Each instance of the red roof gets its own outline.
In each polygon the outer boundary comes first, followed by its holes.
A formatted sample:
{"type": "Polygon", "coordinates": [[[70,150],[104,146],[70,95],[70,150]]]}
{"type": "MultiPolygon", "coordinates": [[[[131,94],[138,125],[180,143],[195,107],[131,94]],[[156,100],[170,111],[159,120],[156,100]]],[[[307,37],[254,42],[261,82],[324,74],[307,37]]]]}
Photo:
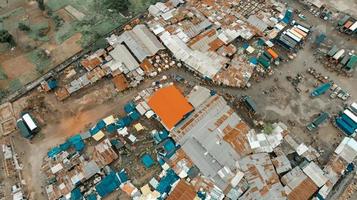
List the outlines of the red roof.
{"type": "Polygon", "coordinates": [[[171,193],[168,197],[167,200],[192,200],[195,198],[196,194],[196,193],[192,185],[190,185],[183,180],[180,180],[180,182],[178,184],[171,193]]]}
{"type": "Polygon", "coordinates": [[[178,122],[184,118],[184,116],[193,110],[192,106],[186,99],[178,89],[173,85],[160,89],[153,94],[149,99],[148,103],[151,108],[160,118],[162,122],[166,129],[171,130],[178,122]]]}

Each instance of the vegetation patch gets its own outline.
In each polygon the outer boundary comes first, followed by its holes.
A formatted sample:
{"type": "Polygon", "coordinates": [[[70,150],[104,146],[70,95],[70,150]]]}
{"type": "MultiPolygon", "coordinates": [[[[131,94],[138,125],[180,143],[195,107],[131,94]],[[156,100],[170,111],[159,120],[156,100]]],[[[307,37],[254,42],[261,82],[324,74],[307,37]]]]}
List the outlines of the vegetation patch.
{"type": "Polygon", "coordinates": [[[0,64],[0,80],[4,80],[8,79],[8,77],[4,70],[2,66],[0,64]]]}
{"type": "Polygon", "coordinates": [[[36,49],[27,54],[27,56],[31,62],[35,64],[36,65],[36,69],[39,74],[44,74],[51,66],[50,56],[45,50],[41,49],[36,49]]]}
{"type": "Polygon", "coordinates": [[[23,87],[23,86],[20,80],[18,79],[14,79],[10,81],[9,84],[9,92],[15,92],[23,87]]]}

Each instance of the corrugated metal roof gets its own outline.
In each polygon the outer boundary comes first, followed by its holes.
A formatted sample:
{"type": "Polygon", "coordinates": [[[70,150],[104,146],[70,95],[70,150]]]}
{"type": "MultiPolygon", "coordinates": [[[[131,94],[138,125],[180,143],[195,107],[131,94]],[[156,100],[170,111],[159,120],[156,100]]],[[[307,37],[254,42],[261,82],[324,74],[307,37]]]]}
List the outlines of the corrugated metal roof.
{"type": "Polygon", "coordinates": [[[113,59],[124,64],[124,67],[127,68],[122,71],[125,73],[127,73],[136,69],[139,67],[139,64],[129,51],[124,45],[120,44],[116,46],[115,47],[111,52],[108,53],[113,57],[113,59]]]}
{"type": "Polygon", "coordinates": [[[304,173],[311,178],[314,183],[319,187],[323,186],[328,180],[327,177],[324,176],[324,172],[322,170],[318,165],[313,162],[310,162],[308,165],[303,168],[304,173]]]}

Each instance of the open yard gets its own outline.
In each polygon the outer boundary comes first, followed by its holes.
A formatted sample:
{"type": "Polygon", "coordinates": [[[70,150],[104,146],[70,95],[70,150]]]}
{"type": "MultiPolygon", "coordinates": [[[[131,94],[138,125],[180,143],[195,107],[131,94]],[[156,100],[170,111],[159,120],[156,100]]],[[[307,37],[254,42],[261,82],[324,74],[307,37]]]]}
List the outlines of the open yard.
{"type": "Polygon", "coordinates": [[[17,46],[13,48],[6,44],[0,44],[0,99],[5,96],[19,89],[28,83],[34,80],[54,67],[79,52],[85,47],[97,40],[103,35],[118,27],[138,14],[146,10],[152,1],[138,0],[130,0],[129,12],[125,13],[127,16],[104,7],[103,1],[93,0],[45,0],[46,9],[42,12],[38,7],[36,1],[20,0],[0,0],[0,28],[7,30],[13,36],[17,46]],[[19,23],[24,24],[30,28],[26,31],[19,29],[19,23]]]}

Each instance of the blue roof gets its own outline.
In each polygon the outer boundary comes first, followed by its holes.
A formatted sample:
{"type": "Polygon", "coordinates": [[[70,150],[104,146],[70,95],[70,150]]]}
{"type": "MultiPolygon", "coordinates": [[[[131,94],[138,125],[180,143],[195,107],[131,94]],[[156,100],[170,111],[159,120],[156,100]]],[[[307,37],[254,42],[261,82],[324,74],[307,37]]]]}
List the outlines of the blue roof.
{"type": "Polygon", "coordinates": [[[89,131],[92,136],[96,134],[101,130],[96,127],[98,126],[95,126],[90,129],[89,130],[89,131]]]}
{"type": "Polygon", "coordinates": [[[122,169],[118,174],[119,178],[121,183],[124,183],[128,181],[128,176],[125,170],[126,169],[122,169]]]}
{"type": "Polygon", "coordinates": [[[249,46],[249,44],[245,42],[244,41],[243,45],[242,45],[244,49],[247,49],[249,46]]]}
{"type": "Polygon", "coordinates": [[[114,133],[116,130],[116,126],[113,122],[113,124],[110,124],[106,126],[106,131],[109,133],[114,133]]]}
{"type": "Polygon", "coordinates": [[[354,129],[356,129],[357,127],[357,123],[356,123],[349,117],[345,114],[342,114],[341,116],[343,121],[344,121],[350,126],[354,129]]]}
{"type": "Polygon", "coordinates": [[[100,120],[96,125],[97,129],[101,129],[105,128],[106,124],[104,121],[105,120],[100,120]]]}
{"type": "Polygon", "coordinates": [[[172,169],[168,169],[170,170],[167,170],[166,175],[160,179],[158,187],[155,189],[162,194],[165,193],[169,193],[171,189],[173,183],[174,184],[179,178],[172,169]]]}
{"type": "Polygon", "coordinates": [[[154,163],[154,161],[150,155],[148,154],[144,154],[141,159],[142,162],[146,168],[150,168],[154,163]]]}
{"type": "Polygon", "coordinates": [[[110,172],[110,174],[105,177],[95,186],[96,190],[101,197],[105,197],[106,196],[117,189],[120,185],[121,183],[117,176],[115,172],[110,172]]]}
{"type": "Polygon", "coordinates": [[[97,195],[94,193],[89,194],[86,198],[86,200],[97,200],[97,195]]]}
{"type": "Polygon", "coordinates": [[[83,196],[79,188],[75,188],[75,189],[71,191],[71,196],[70,200],[82,200],[83,198],[83,196]]]}

